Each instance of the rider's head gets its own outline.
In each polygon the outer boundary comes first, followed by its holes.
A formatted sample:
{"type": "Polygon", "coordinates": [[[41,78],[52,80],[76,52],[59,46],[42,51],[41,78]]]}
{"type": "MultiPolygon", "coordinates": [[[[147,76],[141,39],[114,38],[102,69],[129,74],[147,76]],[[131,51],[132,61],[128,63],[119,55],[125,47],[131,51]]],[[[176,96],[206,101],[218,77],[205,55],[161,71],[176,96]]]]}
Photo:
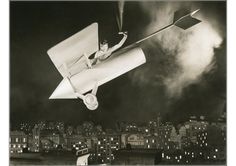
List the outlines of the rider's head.
{"type": "Polygon", "coordinates": [[[100,50],[105,51],[109,50],[108,49],[108,44],[106,40],[104,40],[104,41],[100,43],[100,50]]]}

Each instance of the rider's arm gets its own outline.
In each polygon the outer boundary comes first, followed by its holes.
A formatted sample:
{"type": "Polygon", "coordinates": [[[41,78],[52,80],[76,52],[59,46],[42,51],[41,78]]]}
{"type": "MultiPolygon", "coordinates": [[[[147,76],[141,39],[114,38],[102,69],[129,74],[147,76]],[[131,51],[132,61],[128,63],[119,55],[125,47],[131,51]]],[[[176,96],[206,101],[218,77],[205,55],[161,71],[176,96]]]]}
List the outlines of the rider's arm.
{"type": "Polygon", "coordinates": [[[119,43],[114,46],[110,48],[109,48],[108,52],[112,53],[113,52],[121,47],[125,42],[127,38],[127,34],[123,32],[118,33],[121,34],[123,34],[123,37],[119,43]]]}

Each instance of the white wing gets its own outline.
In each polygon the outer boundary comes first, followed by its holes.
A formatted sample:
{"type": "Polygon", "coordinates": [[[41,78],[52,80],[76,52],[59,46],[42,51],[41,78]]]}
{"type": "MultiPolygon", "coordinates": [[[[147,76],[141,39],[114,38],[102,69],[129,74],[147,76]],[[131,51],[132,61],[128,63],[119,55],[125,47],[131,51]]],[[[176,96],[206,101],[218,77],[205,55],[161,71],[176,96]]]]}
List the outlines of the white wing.
{"type": "Polygon", "coordinates": [[[99,50],[98,43],[98,25],[97,23],[93,23],[87,27],[70,37],[56,45],[50,49],[47,52],[52,61],[62,76],[65,77],[69,76],[68,72],[73,72],[69,75],[72,75],[78,73],[82,70],[86,68],[86,60],[84,54],[88,57],[94,53],[99,50]]]}

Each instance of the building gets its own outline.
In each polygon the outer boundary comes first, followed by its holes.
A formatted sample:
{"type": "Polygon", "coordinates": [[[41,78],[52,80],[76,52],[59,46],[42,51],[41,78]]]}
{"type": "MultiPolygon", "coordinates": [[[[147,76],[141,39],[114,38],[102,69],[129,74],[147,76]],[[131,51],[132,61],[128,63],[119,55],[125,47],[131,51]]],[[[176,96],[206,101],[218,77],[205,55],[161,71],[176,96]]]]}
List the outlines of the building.
{"type": "Polygon", "coordinates": [[[10,134],[10,153],[22,153],[24,149],[26,149],[28,146],[27,141],[28,143],[27,136],[23,131],[11,131],[10,134]]]}
{"type": "Polygon", "coordinates": [[[159,149],[170,150],[171,146],[170,148],[170,141],[171,143],[170,137],[173,126],[171,123],[165,123],[167,124],[163,124],[157,128],[157,134],[158,132],[157,139],[157,149],[159,149]]]}
{"type": "Polygon", "coordinates": [[[83,137],[80,135],[72,134],[74,135],[65,135],[64,137],[65,143],[65,147],[64,145],[65,149],[69,150],[73,150],[71,149],[75,146],[73,145],[80,144],[83,142],[84,142],[84,137],[83,137]]]}
{"type": "Polygon", "coordinates": [[[60,144],[60,147],[64,142],[64,140],[62,136],[58,130],[54,129],[49,129],[51,130],[45,129],[40,132],[40,146],[41,144],[40,148],[44,151],[52,150],[57,148],[60,144]]]}
{"type": "Polygon", "coordinates": [[[121,136],[121,148],[126,148],[126,145],[129,144],[130,144],[132,148],[144,148],[145,141],[144,136],[143,134],[137,133],[122,133],[121,136]]]}
{"type": "Polygon", "coordinates": [[[145,136],[144,139],[145,139],[143,148],[150,149],[157,149],[158,137],[154,136],[145,136]]]}
{"type": "Polygon", "coordinates": [[[120,149],[120,141],[121,143],[120,135],[116,134],[107,134],[105,135],[99,136],[98,139],[95,155],[99,158],[101,159],[102,163],[111,163],[112,160],[114,160],[114,151],[116,151],[120,149]]]}

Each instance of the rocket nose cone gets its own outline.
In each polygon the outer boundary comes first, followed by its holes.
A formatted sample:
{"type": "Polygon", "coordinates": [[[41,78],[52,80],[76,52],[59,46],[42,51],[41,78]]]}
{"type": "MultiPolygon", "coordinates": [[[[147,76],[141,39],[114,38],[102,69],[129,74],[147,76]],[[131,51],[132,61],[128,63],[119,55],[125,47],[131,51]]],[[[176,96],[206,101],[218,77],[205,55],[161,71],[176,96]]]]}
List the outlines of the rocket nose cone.
{"type": "Polygon", "coordinates": [[[76,99],[77,97],[74,92],[74,90],[69,80],[67,79],[69,78],[64,78],[57,87],[49,98],[50,99],[76,99]]]}

